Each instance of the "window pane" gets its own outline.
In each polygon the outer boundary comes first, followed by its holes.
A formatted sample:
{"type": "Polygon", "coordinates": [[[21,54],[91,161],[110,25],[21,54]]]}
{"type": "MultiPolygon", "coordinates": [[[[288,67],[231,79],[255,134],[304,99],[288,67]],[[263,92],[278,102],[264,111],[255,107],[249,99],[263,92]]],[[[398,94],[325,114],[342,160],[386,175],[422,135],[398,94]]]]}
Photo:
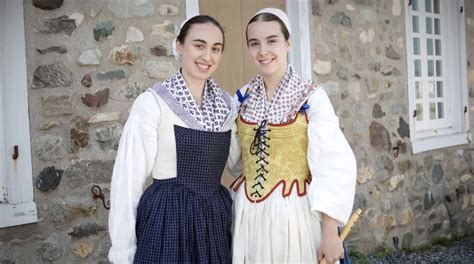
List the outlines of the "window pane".
{"type": "Polygon", "coordinates": [[[438,76],[438,77],[442,76],[442,64],[440,60],[437,60],[436,63],[436,76],[438,76]]]}
{"type": "Polygon", "coordinates": [[[418,121],[422,121],[423,119],[423,109],[422,104],[416,104],[416,120],[418,121]]]}
{"type": "Polygon", "coordinates": [[[435,83],[433,81],[429,81],[428,84],[428,90],[429,98],[434,98],[435,96],[435,83]]]}
{"type": "Polygon", "coordinates": [[[413,33],[419,33],[419,20],[418,16],[413,16],[412,19],[412,29],[413,33]]]}
{"type": "Polygon", "coordinates": [[[432,18],[430,17],[426,17],[426,33],[428,34],[432,34],[433,30],[432,32],[432,18]]]}
{"type": "Polygon", "coordinates": [[[433,39],[427,38],[427,55],[433,55],[433,39]]]}
{"type": "Polygon", "coordinates": [[[414,38],[413,41],[413,49],[414,55],[420,55],[420,39],[418,38],[414,38]]]}
{"type": "Polygon", "coordinates": [[[418,0],[412,0],[412,10],[414,11],[418,11],[418,0]]]}
{"type": "Polygon", "coordinates": [[[435,55],[440,56],[441,54],[441,41],[440,39],[436,39],[435,42],[435,55]]]}
{"type": "Polygon", "coordinates": [[[415,93],[416,99],[420,99],[422,98],[422,94],[421,83],[420,81],[416,81],[415,84],[415,93]]]}
{"type": "Polygon", "coordinates": [[[440,7],[439,0],[434,0],[434,13],[439,14],[440,10],[440,7]]]}
{"type": "Polygon", "coordinates": [[[440,35],[440,19],[436,18],[434,20],[435,31],[434,29],[435,34],[440,35]]]}
{"type": "Polygon", "coordinates": [[[415,73],[415,77],[420,77],[421,75],[421,61],[419,60],[415,60],[414,67],[415,73]]]}
{"type": "Polygon", "coordinates": [[[438,102],[438,117],[439,119],[444,118],[444,113],[443,104],[442,102],[438,102]]]}
{"type": "Polygon", "coordinates": [[[430,12],[432,12],[432,0],[425,0],[425,11],[429,13],[430,12]]]}
{"type": "Polygon", "coordinates": [[[442,98],[443,96],[443,82],[441,81],[437,81],[437,96],[438,98],[442,98]]]}
{"type": "Polygon", "coordinates": [[[429,104],[429,112],[430,120],[436,119],[436,103],[432,102],[430,103],[429,104]]]}
{"type": "Polygon", "coordinates": [[[428,60],[428,73],[427,73],[429,77],[434,76],[434,61],[432,60],[428,60]]]}

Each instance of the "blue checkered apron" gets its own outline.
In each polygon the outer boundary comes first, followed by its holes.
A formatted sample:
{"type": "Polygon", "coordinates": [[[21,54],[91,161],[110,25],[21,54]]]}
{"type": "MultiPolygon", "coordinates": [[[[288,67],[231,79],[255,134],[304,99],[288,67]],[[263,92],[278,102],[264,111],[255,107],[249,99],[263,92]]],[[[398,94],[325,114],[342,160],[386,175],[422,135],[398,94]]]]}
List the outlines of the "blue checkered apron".
{"type": "Polygon", "coordinates": [[[163,180],[154,180],[153,184],[144,192],[138,205],[136,226],[137,246],[134,263],[231,263],[231,211],[232,201],[227,189],[220,184],[221,176],[225,166],[229,151],[230,139],[230,132],[209,132],[186,128],[174,125],[177,156],[177,177],[163,180]]]}

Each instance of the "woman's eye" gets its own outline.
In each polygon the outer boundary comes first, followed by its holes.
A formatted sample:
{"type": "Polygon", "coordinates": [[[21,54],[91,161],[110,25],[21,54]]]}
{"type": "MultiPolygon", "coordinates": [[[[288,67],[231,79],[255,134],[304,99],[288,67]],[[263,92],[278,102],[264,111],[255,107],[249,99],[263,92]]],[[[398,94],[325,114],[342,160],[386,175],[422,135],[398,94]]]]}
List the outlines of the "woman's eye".
{"type": "Polygon", "coordinates": [[[221,52],[221,48],[217,47],[216,47],[212,49],[214,51],[212,52],[220,53],[221,52]]]}
{"type": "Polygon", "coordinates": [[[268,41],[270,42],[268,43],[273,44],[277,42],[277,40],[273,39],[272,39],[268,41]]]}
{"type": "Polygon", "coordinates": [[[258,44],[257,42],[253,42],[252,43],[251,42],[249,46],[251,47],[255,47],[259,45],[258,44]]]}
{"type": "Polygon", "coordinates": [[[204,45],[196,45],[194,46],[198,49],[203,49],[204,47],[204,45]]]}

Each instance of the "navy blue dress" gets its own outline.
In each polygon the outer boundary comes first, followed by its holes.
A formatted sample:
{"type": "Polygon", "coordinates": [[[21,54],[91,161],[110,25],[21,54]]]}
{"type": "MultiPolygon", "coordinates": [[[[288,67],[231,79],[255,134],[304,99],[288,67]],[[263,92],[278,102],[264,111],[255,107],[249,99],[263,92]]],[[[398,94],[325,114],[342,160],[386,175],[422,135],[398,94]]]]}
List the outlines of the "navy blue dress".
{"type": "Polygon", "coordinates": [[[232,258],[231,253],[231,214],[232,200],[226,188],[222,186],[220,182],[229,152],[231,131],[223,132],[210,132],[186,128],[175,125],[174,130],[176,143],[177,165],[177,177],[163,180],[154,180],[153,184],[147,188],[140,200],[137,210],[137,220],[136,225],[137,247],[134,263],[230,263],[232,258]]]}

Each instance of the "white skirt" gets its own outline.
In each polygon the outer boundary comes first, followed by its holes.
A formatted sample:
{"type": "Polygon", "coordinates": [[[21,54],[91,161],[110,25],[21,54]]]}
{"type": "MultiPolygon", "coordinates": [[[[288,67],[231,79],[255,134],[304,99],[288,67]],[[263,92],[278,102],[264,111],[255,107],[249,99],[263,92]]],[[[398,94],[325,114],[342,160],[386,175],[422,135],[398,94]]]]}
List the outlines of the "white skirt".
{"type": "Polygon", "coordinates": [[[250,202],[246,196],[244,183],[242,183],[237,191],[232,193],[234,201],[233,208],[234,219],[233,226],[233,263],[318,263],[317,254],[321,239],[321,224],[319,214],[311,212],[309,200],[306,195],[300,197],[294,188],[290,196],[282,197],[282,185],[278,186],[268,198],[258,203],[250,202]]]}

